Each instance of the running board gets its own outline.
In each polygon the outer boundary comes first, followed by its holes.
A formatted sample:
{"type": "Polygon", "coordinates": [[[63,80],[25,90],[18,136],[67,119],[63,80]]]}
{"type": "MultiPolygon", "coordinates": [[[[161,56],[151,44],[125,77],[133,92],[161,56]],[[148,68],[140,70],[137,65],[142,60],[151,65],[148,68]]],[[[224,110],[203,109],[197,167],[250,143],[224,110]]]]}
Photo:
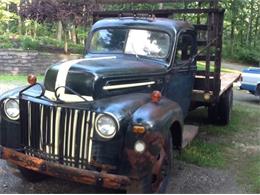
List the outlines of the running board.
{"type": "Polygon", "coordinates": [[[198,132],[199,127],[197,126],[189,125],[185,125],[183,130],[182,143],[182,148],[185,148],[188,144],[192,143],[191,142],[195,137],[198,133],[198,132]]]}

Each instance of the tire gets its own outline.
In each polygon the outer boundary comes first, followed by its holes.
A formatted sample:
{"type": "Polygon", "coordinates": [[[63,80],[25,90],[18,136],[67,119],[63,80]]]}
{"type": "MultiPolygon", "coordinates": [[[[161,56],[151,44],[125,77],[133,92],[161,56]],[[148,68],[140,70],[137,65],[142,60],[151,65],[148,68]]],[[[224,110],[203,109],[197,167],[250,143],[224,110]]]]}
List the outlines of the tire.
{"type": "Polygon", "coordinates": [[[233,90],[234,89],[230,88],[221,96],[219,102],[216,104],[208,107],[208,119],[210,122],[210,123],[218,125],[228,125],[230,121],[231,117],[231,113],[233,105],[233,90]]]}
{"type": "Polygon", "coordinates": [[[231,88],[225,92],[220,98],[219,107],[219,123],[222,125],[228,125],[231,119],[231,115],[233,100],[233,89],[231,88]]]}
{"type": "Polygon", "coordinates": [[[213,106],[209,106],[208,109],[208,119],[210,123],[217,124],[217,123],[219,120],[219,114],[218,105],[211,105],[213,106]]]}
{"type": "Polygon", "coordinates": [[[260,96],[260,84],[258,84],[256,88],[255,96],[256,94],[256,96],[260,96]]]}
{"type": "Polygon", "coordinates": [[[18,167],[23,178],[30,182],[34,182],[32,183],[39,182],[45,180],[48,176],[34,171],[27,169],[26,169],[22,167],[18,167]]]}
{"type": "Polygon", "coordinates": [[[166,154],[167,158],[164,161],[160,172],[160,176],[157,176],[151,173],[140,180],[139,181],[135,181],[130,191],[126,191],[129,193],[149,194],[158,193],[165,193],[170,179],[173,160],[173,143],[171,133],[170,135],[170,131],[169,134],[167,138],[167,143],[164,147],[166,154]],[[160,181],[159,182],[158,178],[161,177],[160,181]]]}

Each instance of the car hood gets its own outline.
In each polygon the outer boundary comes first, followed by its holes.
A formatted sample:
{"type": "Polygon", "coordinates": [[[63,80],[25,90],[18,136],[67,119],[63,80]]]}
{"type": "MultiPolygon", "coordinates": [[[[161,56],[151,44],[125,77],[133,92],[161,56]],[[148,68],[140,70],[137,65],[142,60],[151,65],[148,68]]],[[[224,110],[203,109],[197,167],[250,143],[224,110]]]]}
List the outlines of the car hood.
{"type": "Polygon", "coordinates": [[[70,94],[74,91],[81,95],[92,96],[95,92],[99,91],[100,93],[102,87],[111,81],[115,80],[122,85],[126,82],[128,84],[132,82],[137,83],[136,79],[140,82],[145,83],[149,83],[149,78],[153,75],[161,75],[167,72],[167,68],[165,64],[161,62],[156,61],[147,59],[142,59],[138,57],[132,56],[88,56],[85,58],[76,60],[68,61],[53,65],[46,71],[44,84],[47,91],[51,91],[54,92],[56,88],[62,87],[64,92],[70,94]]]}

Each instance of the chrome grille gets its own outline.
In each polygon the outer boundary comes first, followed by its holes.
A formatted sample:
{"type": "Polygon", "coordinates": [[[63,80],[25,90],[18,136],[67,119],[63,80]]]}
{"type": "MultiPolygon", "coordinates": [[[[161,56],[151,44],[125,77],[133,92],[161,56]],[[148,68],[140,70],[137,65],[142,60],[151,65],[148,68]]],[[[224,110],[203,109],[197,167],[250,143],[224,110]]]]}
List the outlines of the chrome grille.
{"type": "Polygon", "coordinates": [[[91,160],[92,146],[92,139],[94,132],[95,117],[96,113],[89,111],[80,109],[68,108],[56,106],[35,103],[27,100],[20,100],[21,112],[22,143],[25,148],[25,153],[29,155],[34,156],[51,161],[74,167],[83,168],[87,168],[91,160]]]}

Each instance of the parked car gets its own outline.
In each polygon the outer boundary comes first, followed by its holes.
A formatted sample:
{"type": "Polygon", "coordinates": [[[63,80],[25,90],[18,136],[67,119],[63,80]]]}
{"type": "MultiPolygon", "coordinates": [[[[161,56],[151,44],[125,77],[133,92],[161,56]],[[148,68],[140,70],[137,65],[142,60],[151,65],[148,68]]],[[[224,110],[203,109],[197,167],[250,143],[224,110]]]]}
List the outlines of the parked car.
{"type": "Polygon", "coordinates": [[[243,70],[242,75],[242,79],[240,89],[242,90],[246,90],[253,94],[257,96],[260,96],[260,68],[254,68],[250,67],[243,70]]]}

